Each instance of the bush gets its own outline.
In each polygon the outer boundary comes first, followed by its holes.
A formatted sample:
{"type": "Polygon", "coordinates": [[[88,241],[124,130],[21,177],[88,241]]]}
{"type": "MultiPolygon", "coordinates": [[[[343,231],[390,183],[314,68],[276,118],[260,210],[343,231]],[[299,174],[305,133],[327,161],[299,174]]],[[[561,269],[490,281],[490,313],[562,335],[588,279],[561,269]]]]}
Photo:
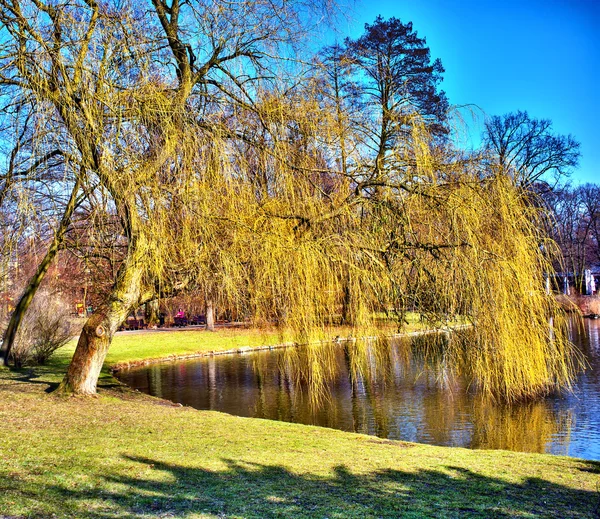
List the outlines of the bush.
{"type": "Polygon", "coordinates": [[[44,365],[55,351],[66,344],[74,334],[74,326],[69,315],[68,307],[60,297],[45,291],[40,291],[36,295],[21,324],[11,354],[15,366],[19,367],[25,364],[36,365],[44,365]]]}

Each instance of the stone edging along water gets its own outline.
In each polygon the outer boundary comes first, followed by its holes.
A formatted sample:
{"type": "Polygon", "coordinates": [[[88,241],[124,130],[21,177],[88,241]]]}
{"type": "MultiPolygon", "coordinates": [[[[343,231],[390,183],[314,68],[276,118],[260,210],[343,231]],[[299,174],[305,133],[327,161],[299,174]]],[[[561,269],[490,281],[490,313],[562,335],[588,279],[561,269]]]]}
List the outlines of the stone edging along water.
{"type": "MultiPolygon", "coordinates": [[[[110,371],[114,373],[156,363],[169,362],[222,355],[239,354],[265,350],[272,350],[299,346],[299,344],[294,342],[288,342],[271,345],[257,346],[256,347],[246,346],[224,350],[212,350],[181,354],[172,354],[161,357],[131,361],[120,362],[110,367],[110,371]]],[[[384,336],[391,339],[410,337],[432,334],[447,333],[458,330],[472,327],[472,324],[465,324],[433,329],[427,329],[409,332],[400,333],[384,336]]],[[[339,343],[350,342],[358,340],[373,340],[377,338],[376,336],[368,336],[359,338],[353,337],[332,339],[331,341],[317,341],[308,344],[314,345],[327,343],[335,341],[339,343]]]]}

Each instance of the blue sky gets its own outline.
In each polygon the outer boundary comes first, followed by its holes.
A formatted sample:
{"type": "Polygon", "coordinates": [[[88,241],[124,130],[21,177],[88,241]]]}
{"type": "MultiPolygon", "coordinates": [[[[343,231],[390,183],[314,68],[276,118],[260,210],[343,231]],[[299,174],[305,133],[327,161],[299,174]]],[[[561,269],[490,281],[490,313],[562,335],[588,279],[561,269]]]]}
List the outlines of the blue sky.
{"type": "MultiPolygon", "coordinates": [[[[365,23],[372,23],[379,13],[386,18],[394,16],[405,22],[411,21],[419,36],[426,38],[433,57],[441,59],[446,70],[442,87],[453,105],[474,104],[475,113],[494,115],[525,109],[534,118],[552,119],[555,133],[571,134],[582,144],[580,166],[571,179],[576,183],[593,182],[600,183],[600,104],[597,94],[600,90],[600,0],[479,0],[431,0],[387,1],[356,3],[350,20],[340,25],[340,37],[356,37],[363,33],[365,23]]],[[[478,125],[466,115],[465,119],[476,135],[478,125]]]]}

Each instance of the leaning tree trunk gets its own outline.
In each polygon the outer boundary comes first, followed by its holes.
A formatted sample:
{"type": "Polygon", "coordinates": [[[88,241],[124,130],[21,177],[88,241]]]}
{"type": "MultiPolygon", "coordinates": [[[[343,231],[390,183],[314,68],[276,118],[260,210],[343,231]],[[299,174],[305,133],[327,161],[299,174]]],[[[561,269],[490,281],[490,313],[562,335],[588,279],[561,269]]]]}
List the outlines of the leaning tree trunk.
{"type": "Polygon", "coordinates": [[[77,205],[77,195],[80,188],[80,178],[78,177],[72,191],[61,220],[58,227],[55,232],[53,239],[44,257],[38,266],[25,289],[12,314],[8,325],[5,331],[2,343],[0,347],[0,356],[5,366],[8,365],[12,348],[20,325],[36,293],[47,273],[49,268],[58,252],[70,223],[71,217],[77,205]]]}
{"type": "Polygon", "coordinates": [[[21,296],[12,314],[8,325],[5,331],[2,343],[0,347],[0,355],[5,366],[9,366],[12,348],[22,321],[27,311],[57,252],[58,252],[58,242],[54,241],[45,255],[21,296]]]}
{"type": "Polygon", "coordinates": [[[144,258],[147,248],[141,244],[146,242],[137,238],[135,246],[130,246],[130,253],[120,268],[117,280],[106,304],[100,306],[89,318],[83,328],[74,354],[65,376],[58,390],[63,393],[88,395],[95,394],[98,378],[113,337],[118,328],[131,312],[145,302],[152,298],[152,293],[143,293],[142,284],[144,272],[144,258]]]}

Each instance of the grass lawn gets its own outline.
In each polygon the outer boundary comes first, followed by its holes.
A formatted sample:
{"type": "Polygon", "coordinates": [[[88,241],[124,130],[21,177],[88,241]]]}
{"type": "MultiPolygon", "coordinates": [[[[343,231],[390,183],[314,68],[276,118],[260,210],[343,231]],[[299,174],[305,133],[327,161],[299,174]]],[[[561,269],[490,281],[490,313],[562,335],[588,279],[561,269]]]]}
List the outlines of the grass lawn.
{"type": "MultiPolygon", "coordinates": [[[[65,350],[47,367],[17,371],[0,370],[0,518],[122,518],[147,517],[216,518],[220,517],[259,518],[366,518],[370,517],[443,518],[587,518],[600,517],[600,463],[570,458],[499,451],[474,451],[403,443],[315,427],[245,418],[181,407],[125,389],[105,372],[96,398],[58,397],[49,392],[61,378],[69,352],[65,350]]],[[[231,349],[231,332],[179,332],[119,334],[110,352],[109,363],[128,361],[147,352],[175,353],[202,350],[231,349]]],[[[232,347],[256,344],[241,341],[232,347]]]]}
{"type": "MultiPolygon", "coordinates": [[[[111,366],[133,364],[142,360],[163,359],[167,360],[172,357],[199,354],[206,354],[249,347],[254,348],[293,342],[293,337],[289,335],[282,335],[278,330],[265,330],[238,328],[219,328],[214,332],[208,332],[202,328],[131,331],[120,332],[116,334],[105,361],[105,372],[109,373],[111,366]]],[[[76,344],[76,338],[65,347],[57,351],[50,363],[57,368],[67,365],[74,351],[76,344]]],[[[349,328],[333,328],[324,337],[332,339],[338,335],[347,335],[351,332],[349,328]]]]}

